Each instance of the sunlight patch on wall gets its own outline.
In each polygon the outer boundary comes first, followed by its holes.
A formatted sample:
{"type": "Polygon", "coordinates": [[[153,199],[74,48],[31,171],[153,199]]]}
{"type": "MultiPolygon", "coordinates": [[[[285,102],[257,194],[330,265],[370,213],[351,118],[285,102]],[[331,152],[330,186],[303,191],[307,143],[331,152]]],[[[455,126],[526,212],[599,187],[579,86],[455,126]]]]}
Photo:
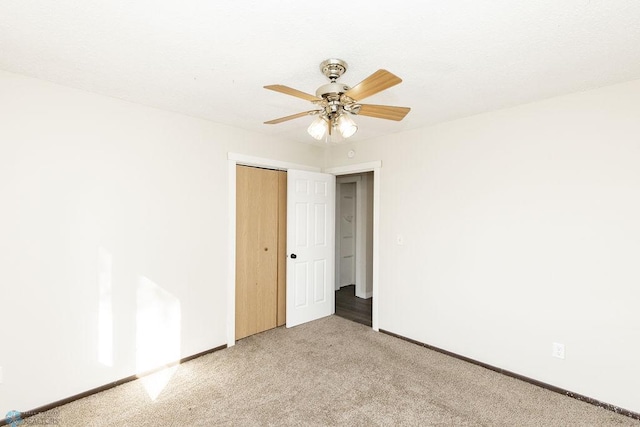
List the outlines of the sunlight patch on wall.
{"type": "Polygon", "coordinates": [[[113,319],[112,296],[112,256],[110,252],[103,247],[99,247],[98,250],[98,362],[109,367],[113,367],[113,319]]]}
{"type": "MultiPolygon", "coordinates": [[[[171,294],[146,277],[140,275],[137,291],[136,338],[136,371],[138,375],[154,370],[178,361],[180,357],[181,310],[180,301],[171,294]]],[[[174,367],[163,369],[151,375],[140,378],[151,400],[155,400],[166,386],[178,367],[174,367]]]]}

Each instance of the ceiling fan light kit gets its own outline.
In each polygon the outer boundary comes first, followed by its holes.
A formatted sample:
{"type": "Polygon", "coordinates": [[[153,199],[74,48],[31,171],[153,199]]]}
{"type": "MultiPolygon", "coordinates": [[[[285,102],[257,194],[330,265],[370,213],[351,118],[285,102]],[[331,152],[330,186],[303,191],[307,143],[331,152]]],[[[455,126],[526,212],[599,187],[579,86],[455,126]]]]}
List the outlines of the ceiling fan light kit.
{"type": "Polygon", "coordinates": [[[300,98],[312,102],[318,109],[295,114],[265,122],[265,124],[275,124],[309,115],[318,115],[306,130],[314,139],[328,142],[337,142],[338,139],[349,138],[357,132],[358,128],[351,115],[360,115],[398,121],[402,120],[411,108],[380,105],[362,104],[359,101],[398,84],[403,81],[398,77],[383,69],[377,71],[352,88],[336,81],[347,71],[348,66],[345,61],[333,58],[323,61],[320,65],[321,71],[331,82],[321,86],[316,91],[315,96],[283,85],[269,85],[264,88],[300,98]]]}

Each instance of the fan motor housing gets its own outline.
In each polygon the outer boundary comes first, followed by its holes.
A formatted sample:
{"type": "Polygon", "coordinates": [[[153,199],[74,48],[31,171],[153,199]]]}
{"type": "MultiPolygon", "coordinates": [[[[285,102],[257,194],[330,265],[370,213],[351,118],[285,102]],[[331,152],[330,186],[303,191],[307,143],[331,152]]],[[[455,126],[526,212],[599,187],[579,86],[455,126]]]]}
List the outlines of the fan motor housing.
{"type": "Polygon", "coordinates": [[[339,83],[329,83],[319,87],[316,92],[316,97],[327,98],[331,96],[339,96],[343,94],[351,88],[345,84],[339,83]]]}

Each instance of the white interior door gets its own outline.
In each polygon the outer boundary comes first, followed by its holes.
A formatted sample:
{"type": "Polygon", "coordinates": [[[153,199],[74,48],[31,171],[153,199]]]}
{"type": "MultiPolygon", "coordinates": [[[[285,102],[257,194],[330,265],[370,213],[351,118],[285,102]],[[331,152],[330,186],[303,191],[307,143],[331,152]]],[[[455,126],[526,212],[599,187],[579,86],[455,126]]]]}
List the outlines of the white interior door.
{"type": "Polygon", "coordinates": [[[286,326],[291,327],[333,314],[334,310],[335,262],[335,179],[334,175],[288,169],[287,196],[287,255],[286,326]]]}

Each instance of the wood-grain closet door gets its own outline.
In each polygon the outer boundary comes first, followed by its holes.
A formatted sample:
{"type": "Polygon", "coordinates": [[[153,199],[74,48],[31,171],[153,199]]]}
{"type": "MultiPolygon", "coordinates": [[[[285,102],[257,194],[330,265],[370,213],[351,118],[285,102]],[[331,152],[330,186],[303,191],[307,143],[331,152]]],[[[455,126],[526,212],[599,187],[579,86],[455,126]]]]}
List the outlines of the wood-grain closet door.
{"type": "Polygon", "coordinates": [[[278,322],[279,289],[279,259],[280,246],[279,231],[281,227],[279,220],[281,207],[279,203],[280,199],[281,172],[237,165],[236,175],[236,340],[241,338],[276,327],[278,322]]]}

